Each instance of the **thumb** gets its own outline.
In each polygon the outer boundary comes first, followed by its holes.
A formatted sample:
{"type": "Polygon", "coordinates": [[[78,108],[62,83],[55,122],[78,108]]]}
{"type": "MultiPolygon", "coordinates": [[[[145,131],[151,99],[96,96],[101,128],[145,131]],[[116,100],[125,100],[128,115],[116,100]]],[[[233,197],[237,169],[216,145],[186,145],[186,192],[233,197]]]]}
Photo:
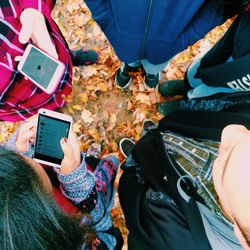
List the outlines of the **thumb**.
{"type": "Polygon", "coordinates": [[[27,43],[30,39],[33,33],[34,24],[35,23],[31,21],[29,22],[24,21],[21,30],[19,34],[19,42],[23,44],[27,43]]]}
{"type": "Polygon", "coordinates": [[[64,157],[61,163],[61,170],[62,174],[68,174],[72,172],[77,166],[76,165],[76,161],[74,155],[74,150],[73,148],[68,141],[68,139],[64,138],[62,138],[60,142],[61,147],[64,154],[64,157]]]}

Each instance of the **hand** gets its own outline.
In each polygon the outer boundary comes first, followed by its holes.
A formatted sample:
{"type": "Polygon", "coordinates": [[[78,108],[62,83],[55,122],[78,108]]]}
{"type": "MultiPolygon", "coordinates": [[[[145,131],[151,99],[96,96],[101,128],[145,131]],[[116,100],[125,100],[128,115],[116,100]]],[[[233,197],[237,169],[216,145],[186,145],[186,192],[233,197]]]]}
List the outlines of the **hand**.
{"type": "Polygon", "coordinates": [[[78,140],[74,132],[72,131],[70,131],[69,139],[63,138],[60,140],[62,150],[64,154],[64,157],[61,164],[60,172],[65,175],[69,174],[75,170],[80,164],[80,145],[78,140]]]}
{"type": "Polygon", "coordinates": [[[35,115],[30,118],[20,127],[17,137],[16,143],[16,147],[19,151],[23,152],[27,152],[29,150],[30,144],[35,142],[35,138],[37,122],[37,115],[35,115]]]}
{"type": "Polygon", "coordinates": [[[45,19],[42,13],[34,9],[30,8],[24,10],[21,14],[20,19],[22,26],[19,36],[19,39],[20,43],[25,44],[31,39],[34,45],[35,45],[55,58],[58,58],[58,55],[56,49],[51,40],[46,24],[45,19]]]}

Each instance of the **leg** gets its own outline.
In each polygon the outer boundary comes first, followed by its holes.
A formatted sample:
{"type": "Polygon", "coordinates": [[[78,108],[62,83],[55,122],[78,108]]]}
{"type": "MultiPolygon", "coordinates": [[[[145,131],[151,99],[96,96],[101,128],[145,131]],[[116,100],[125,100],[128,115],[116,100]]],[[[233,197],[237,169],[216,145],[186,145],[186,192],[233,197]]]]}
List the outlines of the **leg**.
{"type": "Polygon", "coordinates": [[[117,87],[121,89],[124,89],[129,86],[129,85],[132,81],[132,77],[130,73],[137,70],[137,68],[141,66],[141,61],[139,60],[128,64],[123,62],[121,67],[120,68],[117,72],[115,76],[115,82],[117,87]]]}
{"type": "Polygon", "coordinates": [[[145,83],[146,87],[153,88],[154,88],[158,85],[160,78],[160,74],[162,70],[166,67],[169,62],[169,60],[161,64],[154,64],[150,63],[147,59],[144,59],[141,61],[142,63],[145,76],[145,83]]]}

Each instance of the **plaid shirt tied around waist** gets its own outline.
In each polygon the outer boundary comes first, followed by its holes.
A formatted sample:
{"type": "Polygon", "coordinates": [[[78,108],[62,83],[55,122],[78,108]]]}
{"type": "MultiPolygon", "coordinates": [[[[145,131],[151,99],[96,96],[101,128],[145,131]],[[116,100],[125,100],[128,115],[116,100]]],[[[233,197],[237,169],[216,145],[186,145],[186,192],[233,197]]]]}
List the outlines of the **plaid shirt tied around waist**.
{"type": "Polygon", "coordinates": [[[187,175],[192,177],[196,184],[197,189],[197,193],[203,198],[205,203],[210,210],[224,223],[232,228],[232,224],[223,213],[221,208],[218,202],[218,198],[215,190],[212,178],[212,169],[214,161],[217,157],[218,152],[219,142],[208,140],[202,140],[187,138],[181,136],[170,132],[165,132],[163,138],[164,144],[167,150],[168,150],[172,153],[174,158],[178,164],[184,171],[187,175]]]}

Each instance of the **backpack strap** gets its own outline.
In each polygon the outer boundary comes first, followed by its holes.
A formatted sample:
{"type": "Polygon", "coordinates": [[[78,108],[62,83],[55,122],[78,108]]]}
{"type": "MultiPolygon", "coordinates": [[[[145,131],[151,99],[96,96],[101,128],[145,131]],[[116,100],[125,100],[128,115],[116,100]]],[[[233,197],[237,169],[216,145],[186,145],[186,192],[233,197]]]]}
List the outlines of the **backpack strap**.
{"type": "Polygon", "coordinates": [[[177,182],[179,178],[184,175],[184,173],[168,152],[166,153],[162,138],[162,134],[157,130],[153,130],[143,137],[135,146],[133,150],[133,157],[139,164],[145,177],[148,181],[153,190],[164,192],[168,194],[182,210],[187,223],[193,236],[193,238],[199,249],[207,250],[211,250],[211,247],[207,238],[199,210],[196,204],[195,200],[204,201],[197,195],[193,186],[189,183],[187,183],[188,191],[191,197],[188,203],[181,197],[177,189],[177,182]]]}

